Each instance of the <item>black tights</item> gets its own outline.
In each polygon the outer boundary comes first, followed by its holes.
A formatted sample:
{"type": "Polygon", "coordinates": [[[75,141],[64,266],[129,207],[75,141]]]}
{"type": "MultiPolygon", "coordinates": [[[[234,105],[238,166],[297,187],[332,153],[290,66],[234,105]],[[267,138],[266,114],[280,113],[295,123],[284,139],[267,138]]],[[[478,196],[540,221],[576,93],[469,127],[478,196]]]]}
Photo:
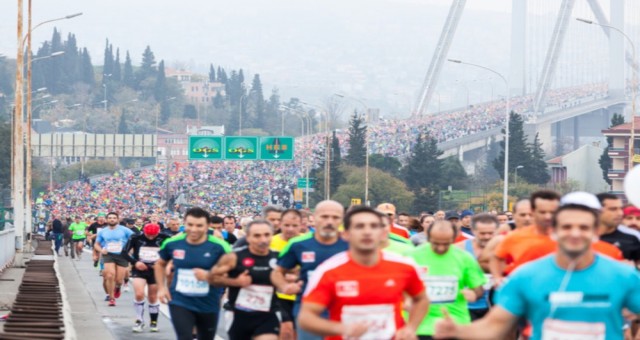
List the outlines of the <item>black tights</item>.
{"type": "Polygon", "coordinates": [[[216,334],[218,318],[218,313],[198,313],[179,306],[171,305],[170,303],[169,307],[172,323],[178,340],[192,340],[193,338],[192,331],[195,326],[197,330],[197,340],[213,340],[216,334]]]}

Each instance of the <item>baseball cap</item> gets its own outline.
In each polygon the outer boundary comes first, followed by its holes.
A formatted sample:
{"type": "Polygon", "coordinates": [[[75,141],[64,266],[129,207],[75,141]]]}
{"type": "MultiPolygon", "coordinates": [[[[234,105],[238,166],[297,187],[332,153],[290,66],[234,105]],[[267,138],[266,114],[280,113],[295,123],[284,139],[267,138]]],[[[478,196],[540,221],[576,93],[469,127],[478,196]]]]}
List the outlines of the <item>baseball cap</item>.
{"type": "Polygon", "coordinates": [[[396,208],[393,204],[389,203],[383,203],[377,206],[377,210],[385,214],[394,214],[394,216],[396,212],[396,208]]]}
{"type": "Polygon", "coordinates": [[[465,210],[461,213],[460,217],[463,218],[467,216],[472,216],[475,214],[470,210],[465,210]]]}
{"type": "Polygon", "coordinates": [[[640,208],[633,206],[629,206],[623,209],[625,218],[627,216],[640,216],[640,208]]]}
{"type": "Polygon", "coordinates": [[[457,212],[453,211],[447,211],[445,215],[445,220],[455,219],[459,219],[460,217],[457,212]]]}
{"type": "Polygon", "coordinates": [[[97,217],[106,217],[106,214],[102,212],[98,213],[97,217]]]}
{"type": "Polygon", "coordinates": [[[578,192],[574,192],[567,194],[562,197],[560,202],[561,206],[570,205],[577,205],[584,206],[596,210],[600,210],[602,207],[597,197],[590,193],[580,191],[578,192]]]}
{"type": "Polygon", "coordinates": [[[151,236],[155,236],[159,234],[160,230],[160,226],[158,224],[148,223],[150,224],[146,224],[143,229],[144,234],[151,236]]]}

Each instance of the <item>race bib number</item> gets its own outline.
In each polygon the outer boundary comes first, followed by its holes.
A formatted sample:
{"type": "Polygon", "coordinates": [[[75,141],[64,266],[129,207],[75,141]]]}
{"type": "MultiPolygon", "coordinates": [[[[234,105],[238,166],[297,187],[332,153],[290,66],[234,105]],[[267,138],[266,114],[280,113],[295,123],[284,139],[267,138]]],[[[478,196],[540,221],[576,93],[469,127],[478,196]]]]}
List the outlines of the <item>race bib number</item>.
{"type": "Polygon", "coordinates": [[[390,304],[382,304],[380,305],[360,305],[362,306],[349,305],[343,306],[341,316],[342,323],[346,325],[363,322],[367,325],[367,332],[357,339],[364,340],[370,340],[391,339],[395,336],[396,328],[394,306],[390,304]]]}
{"type": "Polygon", "coordinates": [[[255,285],[251,285],[247,287],[241,288],[238,294],[235,305],[238,308],[243,310],[252,311],[268,312],[270,311],[274,288],[273,286],[255,285]]]}
{"type": "Polygon", "coordinates": [[[76,236],[84,236],[85,234],[84,230],[76,230],[75,233],[76,236]]]}
{"type": "Polygon", "coordinates": [[[457,297],[458,291],[458,278],[451,276],[425,276],[424,283],[427,288],[427,293],[429,298],[432,303],[450,303],[455,301],[457,297]]]}
{"type": "Polygon", "coordinates": [[[122,243],[118,241],[113,241],[115,242],[108,242],[106,247],[108,252],[111,253],[118,253],[118,254],[122,252],[122,243]]]}
{"type": "Polygon", "coordinates": [[[156,262],[159,258],[158,248],[156,247],[141,247],[139,251],[139,259],[143,262],[148,263],[152,263],[156,262]]]}
{"type": "Polygon", "coordinates": [[[195,297],[204,296],[208,295],[210,286],[208,282],[204,281],[199,281],[195,276],[193,269],[178,269],[177,281],[176,286],[176,291],[186,296],[191,296],[195,297]]]}
{"type": "Polygon", "coordinates": [[[599,322],[595,323],[566,321],[551,319],[546,319],[543,325],[542,340],[605,340],[606,327],[604,323],[599,322]]]}

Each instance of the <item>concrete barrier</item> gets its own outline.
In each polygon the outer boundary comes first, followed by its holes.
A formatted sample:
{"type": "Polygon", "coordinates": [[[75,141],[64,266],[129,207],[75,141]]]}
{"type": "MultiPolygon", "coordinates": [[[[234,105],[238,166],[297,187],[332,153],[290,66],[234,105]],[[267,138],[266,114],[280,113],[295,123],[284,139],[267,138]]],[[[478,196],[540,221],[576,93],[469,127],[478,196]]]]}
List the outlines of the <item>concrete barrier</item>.
{"type": "Polygon", "coordinates": [[[15,236],[15,230],[11,225],[10,227],[0,232],[0,272],[1,272],[12,264],[15,256],[16,251],[15,236]]]}

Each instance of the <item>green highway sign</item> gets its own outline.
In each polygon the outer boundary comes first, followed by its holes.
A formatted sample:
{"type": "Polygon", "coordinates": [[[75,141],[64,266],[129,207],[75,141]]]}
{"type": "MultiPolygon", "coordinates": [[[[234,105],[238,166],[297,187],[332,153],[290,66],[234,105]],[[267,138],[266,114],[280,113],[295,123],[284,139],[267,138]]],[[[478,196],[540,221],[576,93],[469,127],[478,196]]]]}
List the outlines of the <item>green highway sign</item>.
{"type": "Polygon", "coordinates": [[[223,156],[223,138],[218,136],[189,136],[189,145],[188,160],[221,160],[223,156]]]}
{"type": "Polygon", "coordinates": [[[259,137],[247,137],[243,136],[241,137],[225,137],[225,141],[224,158],[227,160],[255,160],[259,159],[258,157],[259,137]]]}
{"type": "Polygon", "coordinates": [[[281,137],[275,136],[277,137],[260,137],[260,160],[286,160],[288,161],[293,160],[294,154],[294,138],[281,136],[281,137]]]}
{"type": "Polygon", "coordinates": [[[298,178],[297,187],[303,189],[307,187],[307,180],[309,181],[308,186],[310,188],[314,187],[316,183],[316,178],[298,178]]]}

